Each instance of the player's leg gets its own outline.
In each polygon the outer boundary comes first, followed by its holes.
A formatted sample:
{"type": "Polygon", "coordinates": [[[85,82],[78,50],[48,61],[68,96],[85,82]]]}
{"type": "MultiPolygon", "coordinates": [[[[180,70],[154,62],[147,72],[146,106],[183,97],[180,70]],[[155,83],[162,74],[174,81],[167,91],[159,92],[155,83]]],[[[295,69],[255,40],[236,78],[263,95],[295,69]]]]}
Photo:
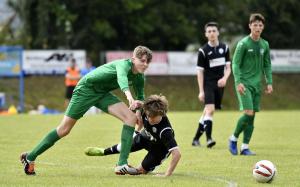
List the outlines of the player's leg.
{"type": "Polygon", "coordinates": [[[162,162],[168,158],[170,154],[165,148],[159,146],[157,147],[153,147],[147,154],[144,158],[141,164],[138,168],[138,169],[142,174],[146,174],[155,170],[155,168],[162,164],[162,162]]]}
{"type": "Polygon", "coordinates": [[[135,114],[130,110],[129,110],[127,105],[119,100],[117,97],[110,93],[107,93],[95,106],[106,112],[119,119],[123,122],[123,126],[121,136],[121,150],[119,158],[119,160],[115,169],[115,173],[118,174],[122,174],[129,173],[130,168],[127,161],[129,156],[130,151],[133,139],[132,136],[133,136],[135,124],[137,123],[137,118],[135,114]]]}
{"type": "Polygon", "coordinates": [[[213,147],[216,143],[214,139],[212,138],[213,122],[213,116],[216,109],[221,109],[221,104],[223,96],[224,90],[224,88],[222,88],[216,87],[214,91],[214,100],[209,99],[212,101],[210,102],[215,104],[207,104],[205,107],[207,112],[207,116],[208,120],[204,122],[206,125],[206,131],[207,143],[207,147],[209,148],[213,147]]]}
{"type": "Polygon", "coordinates": [[[21,156],[21,161],[24,165],[24,170],[26,174],[30,175],[35,174],[34,169],[34,162],[39,155],[40,155],[51,147],[61,138],[67,135],[71,130],[75,124],[78,119],[83,116],[83,115],[93,104],[93,102],[99,98],[95,97],[85,97],[82,93],[78,95],[78,90],[73,92],[74,93],[63,118],[59,126],[51,131],[38,143],[34,149],[27,153],[22,153],[21,156]]]}
{"type": "MultiPolygon", "coordinates": [[[[115,154],[119,154],[121,150],[121,143],[119,143],[107,148],[94,147],[90,147],[86,148],[85,153],[86,155],[91,156],[103,156],[115,154]]],[[[147,144],[143,143],[147,140],[144,140],[144,139],[139,132],[135,132],[134,134],[133,141],[130,152],[135,152],[145,148],[145,145],[147,144]]]]}
{"type": "Polygon", "coordinates": [[[206,115],[204,117],[204,123],[205,129],[207,140],[207,147],[210,148],[212,147],[217,143],[213,140],[212,135],[213,119],[213,115],[215,110],[215,105],[213,104],[207,104],[205,105],[206,115]]]}
{"type": "Polygon", "coordinates": [[[50,148],[61,138],[67,135],[71,130],[77,121],[65,115],[62,121],[59,126],[51,131],[38,143],[36,147],[32,148],[34,149],[28,153],[22,153],[20,158],[22,163],[24,164],[24,170],[27,175],[33,175],[35,174],[34,167],[34,161],[35,161],[37,157],[50,148]]]}
{"type": "Polygon", "coordinates": [[[111,106],[107,107],[110,114],[118,118],[123,121],[124,125],[123,126],[121,137],[121,150],[119,159],[118,166],[122,166],[123,165],[128,164],[127,161],[132,143],[132,136],[134,131],[134,127],[136,123],[137,119],[134,113],[128,109],[128,107],[122,102],[111,105],[111,106]]]}
{"type": "Polygon", "coordinates": [[[205,114],[203,120],[204,128],[206,133],[207,141],[207,147],[210,148],[215,145],[215,141],[212,138],[212,132],[213,120],[213,116],[215,109],[215,101],[216,95],[215,91],[217,87],[216,83],[212,82],[209,82],[204,85],[205,95],[205,114]]]}
{"type": "Polygon", "coordinates": [[[244,131],[247,125],[251,120],[252,119],[251,112],[252,110],[253,112],[253,100],[251,92],[249,88],[247,87],[244,94],[241,94],[237,92],[238,99],[240,107],[241,108],[239,109],[244,111],[244,114],[240,117],[238,121],[235,129],[234,132],[229,139],[229,151],[232,153],[230,154],[236,155],[238,154],[237,145],[237,141],[240,134],[240,133],[244,131]]]}
{"type": "Polygon", "coordinates": [[[253,110],[244,112],[251,117],[249,121],[244,130],[244,134],[243,143],[241,146],[241,154],[244,155],[255,155],[255,153],[251,151],[250,151],[249,147],[249,143],[251,139],[254,130],[254,126],[255,112],[258,112],[260,108],[260,100],[261,96],[260,92],[254,92],[253,90],[252,94],[253,102],[253,110]]]}
{"type": "Polygon", "coordinates": [[[195,135],[192,142],[192,146],[200,146],[200,142],[199,140],[205,130],[204,131],[203,117],[205,114],[205,110],[204,108],[202,116],[200,118],[198,123],[198,127],[195,135]]]}
{"type": "Polygon", "coordinates": [[[249,143],[254,129],[254,125],[253,125],[255,113],[253,110],[246,110],[245,109],[244,114],[247,118],[247,121],[245,121],[245,125],[243,132],[244,136],[243,138],[243,142],[241,146],[241,155],[255,155],[255,153],[251,151],[250,151],[249,147],[249,143]]]}

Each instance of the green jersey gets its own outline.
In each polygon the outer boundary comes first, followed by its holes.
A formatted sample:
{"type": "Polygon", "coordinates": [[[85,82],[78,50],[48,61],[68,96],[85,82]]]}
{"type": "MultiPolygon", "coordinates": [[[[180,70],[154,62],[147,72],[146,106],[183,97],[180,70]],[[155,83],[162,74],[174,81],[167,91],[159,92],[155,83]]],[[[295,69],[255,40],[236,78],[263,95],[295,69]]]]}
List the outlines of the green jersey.
{"type": "Polygon", "coordinates": [[[97,92],[101,92],[105,91],[109,92],[116,89],[120,88],[123,92],[129,90],[129,86],[133,87],[135,94],[138,100],[144,100],[144,83],[145,79],[144,74],[136,73],[138,74],[133,74],[132,70],[133,62],[129,59],[124,59],[120,60],[116,60],[101,66],[92,71],[86,75],[82,78],[77,86],[79,88],[82,86],[91,86],[97,92]]]}
{"type": "Polygon", "coordinates": [[[249,35],[238,42],[233,58],[232,66],[235,83],[237,85],[242,82],[244,85],[253,86],[254,88],[261,89],[261,83],[262,75],[265,75],[267,85],[272,85],[272,74],[269,45],[267,41],[261,38],[257,41],[254,41],[249,35]]]}

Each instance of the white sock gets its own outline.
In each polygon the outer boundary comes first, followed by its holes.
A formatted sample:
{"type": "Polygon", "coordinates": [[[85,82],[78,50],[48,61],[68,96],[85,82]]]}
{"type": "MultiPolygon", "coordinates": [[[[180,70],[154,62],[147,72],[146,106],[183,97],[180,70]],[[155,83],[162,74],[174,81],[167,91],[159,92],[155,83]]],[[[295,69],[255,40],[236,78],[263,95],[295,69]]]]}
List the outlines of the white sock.
{"type": "Polygon", "coordinates": [[[203,119],[203,115],[202,115],[199,120],[199,123],[203,124],[204,120],[203,119]]]}
{"type": "Polygon", "coordinates": [[[249,149],[249,144],[244,144],[244,142],[241,146],[241,150],[248,149],[249,149]]]}
{"type": "Polygon", "coordinates": [[[117,146],[117,151],[121,152],[121,144],[120,142],[117,146]]]}
{"type": "Polygon", "coordinates": [[[203,117],[203,121],[204,121],[208,120],[213,121],[213,117],[211,116],[206,115],[203,117]]]}
{"type": "Polygon", "coordinates": [[[233,135],[231,135],[230,139],[231,141],[235,141],[235,142],[239,139],[233,135]]]}

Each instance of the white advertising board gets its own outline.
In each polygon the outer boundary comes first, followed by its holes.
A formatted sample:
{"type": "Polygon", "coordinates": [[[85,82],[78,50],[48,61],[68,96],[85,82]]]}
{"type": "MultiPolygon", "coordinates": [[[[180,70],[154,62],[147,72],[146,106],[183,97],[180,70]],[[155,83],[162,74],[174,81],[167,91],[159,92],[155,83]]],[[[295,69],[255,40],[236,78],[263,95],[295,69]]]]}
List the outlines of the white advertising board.
{"type": "Polygon", "coordinates": [[[77,65],[80,69],[84,67],[86,58],[86,52],[83,50],[25,50],[23,54],[23,69],[26,75],[27,74],[64,74],[66,70],[69,65],[71,59],[75,57],[77,65]]]}
{"type": "Polygon", "coordinates": [[[271,56],[272,68],[274,72],[300,72],[300,50],[271,50],[270,53],[271,56]]]}
{"type": "Polygon", "coordinates": [[[197,70],[196,72],[198,53],[196,52],[168,52],[168,59],[169,67],[168,74],[171,75],[196,75],[197,70]]]}

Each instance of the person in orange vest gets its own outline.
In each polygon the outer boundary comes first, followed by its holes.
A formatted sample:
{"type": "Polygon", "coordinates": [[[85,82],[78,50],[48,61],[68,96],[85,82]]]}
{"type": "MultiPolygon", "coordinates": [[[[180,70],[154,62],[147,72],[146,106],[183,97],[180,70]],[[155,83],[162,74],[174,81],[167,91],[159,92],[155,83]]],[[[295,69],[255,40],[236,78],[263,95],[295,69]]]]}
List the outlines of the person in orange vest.
{"type": "Polygon", "coordinates": [[[65,108],[67,107],[72,96],[73,91],[75,87],[79,81],[81,77],[80,69],[78,67],[77,69],[76,61],[73,57],[70,62],[71,63],[69,67],[67,68],[65,76],[65,81],[66,91],[65,98],[65,102],[64,104],[65,108]]]}

